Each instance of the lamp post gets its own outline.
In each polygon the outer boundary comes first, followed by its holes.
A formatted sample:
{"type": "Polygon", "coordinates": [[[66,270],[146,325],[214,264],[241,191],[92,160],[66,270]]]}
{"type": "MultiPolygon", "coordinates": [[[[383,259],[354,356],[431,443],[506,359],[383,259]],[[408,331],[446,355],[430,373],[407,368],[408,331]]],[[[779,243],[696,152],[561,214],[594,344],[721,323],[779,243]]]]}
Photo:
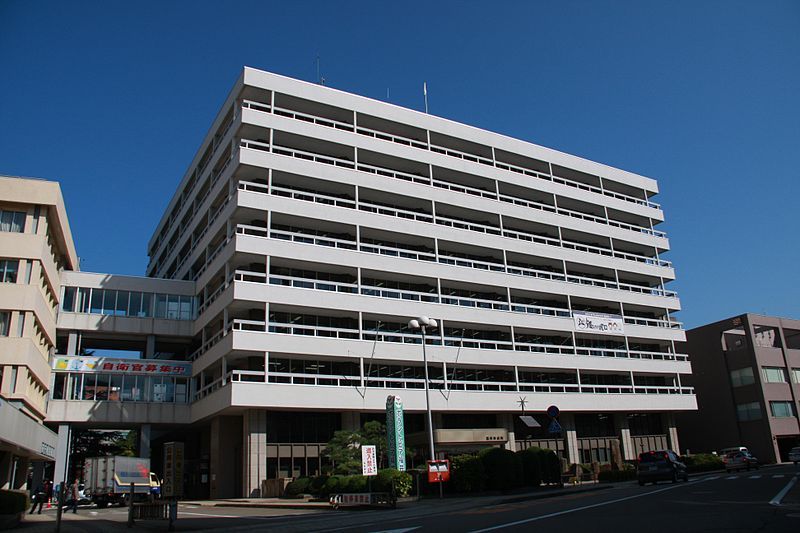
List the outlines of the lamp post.
{"type": "Polygon", "coordinates": [[[436,320],[423,316],[416,319],[409,320],[408,327],[413,330],[420,330],[422,338],[423,358],[424,364],[425,390],[427,417],[430,459],[435,461],[435,452],[433,430],[429,394],[429,385],[427,361],[426,350],[426,328],[435,329],[438,325],[436,320]]]}

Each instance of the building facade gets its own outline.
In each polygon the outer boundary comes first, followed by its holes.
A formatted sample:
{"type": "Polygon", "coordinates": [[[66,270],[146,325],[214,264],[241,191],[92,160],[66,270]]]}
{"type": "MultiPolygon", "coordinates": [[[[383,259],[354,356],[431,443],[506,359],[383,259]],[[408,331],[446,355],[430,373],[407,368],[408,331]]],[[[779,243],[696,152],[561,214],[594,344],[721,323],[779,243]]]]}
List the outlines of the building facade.
{"type": "Polygon", "coordinates": [[[800,321],[748,313],[687,331],[687,350],[693,362],[693,375],[690,379],[697,393],[699,408],[696,412],[682,413],[678,418],[684,446],[697,451],[709,451],[738,446],[746,446],[763,462],[787,461],[788,451],[795,446],[800,446],[800,419],[798,413],[800,394],[800,321]]]}
{"type": "Polygon", "coordinates": [[[0,419],[2,423],[0,434],[0,489],[19,489],[26,484],[30,461],[51,461],[55,457],[56,435],[43,424],[46,417],[51,371],[50,361],[55,350],[57,313],[60,300],[60,275],[62,271],[78,268],[77,258],[59,185],[53,182],[0,176],[0,419]]]}
{"type": "Polygon", "coordinates": [[[428,315],[440,325],[426,335],[437,449],[442,455],[497,444],[516,450],[535,445],[551,448],[571,463],[608,462],[616,452],[629,461],[646,448],[679,448],[674,414],[697,408],[693,389],[683,383],[692,370],[687,356],[675,348],[686,336],[674,316],[681,304],[668,285],[674,278],[666,234],[656,228],[665,216],[652,197],[659,191],[654,180],[511,138],[337,90],[246,68],[232,89],[149,242],[147,279],[64,272],[50,422],[59,426],[60,442],[66,442],[70,426],[142,427],[142,450],[152,448],[156,470],[160,444],[171,439],[187,442],[186,492],[205,497],[265,495],[266,480],[316,473],[323,467],[321,451],[334,432],[382,417],[387,395],[403,398],[409,445],[419,442],[419,460],[424,459],[425,403],[421,337],[406,327],[409,319],[428,315]],[[133,350],[143,359],[135,371],[126,361],[91,359],[87,348],[133,350]],[[546,408],[558,405],[561,433],[550,433],[546,408]],[[521,402],[537,423],[532,428],[519,421],[521,402]]]}

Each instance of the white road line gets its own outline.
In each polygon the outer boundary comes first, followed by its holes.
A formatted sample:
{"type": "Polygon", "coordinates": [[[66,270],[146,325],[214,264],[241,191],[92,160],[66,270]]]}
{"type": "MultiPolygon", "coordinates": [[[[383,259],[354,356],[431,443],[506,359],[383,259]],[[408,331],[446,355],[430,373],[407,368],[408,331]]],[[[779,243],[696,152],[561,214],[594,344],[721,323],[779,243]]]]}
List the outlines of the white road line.
{"type": "Polygon", "coordinates": [[[608,501],[590,505],[575,508],[539,516],[482,529],[470,531],[473,533],[482,533],[520,525],[544,519],[568,514],[579,511],[600,507],[634,499],[674,489],[681,487],[681,485],[675,485],[666,488],[608,501]]]}
{"type": "Polygon", "coordinates": [[[771,505],[780,506],[782,500],[792,487],[797,481],[797,475],[791,479],[783,489],[769,502],[771,505]]]}
{"type": "Polygon", "coordinates": [[[772,476],[773,479],[777,479],[785,477],[784,476],[784,474],[776,474],[772,476]]]}
{"type": "MultiPolygon", "coordinates": [[[[229,515],[213,514],[199,513],[184,511],[180,511],[179,515],[193,515],[206,517],[225,518],[243,518],[239,515],[229,515]]],[[[245,516],[244,516],[244,518],[250,518],[245,516]]]]}
{"type": "Polygon", "coordinates": [[[731,476],[724,478],[727,480],[731,480],[738,479],[738,476],[734,475],[735,476],[731,476]]]}
{"type": "Polygon", "coordinates": [[[704,478],[703,481],[708,481],[715,480],[720,478],[720,476],[712,476],[710,477],[704,478]]]}
{"type": "Polygon", "coordinates": [[[763,476],[759,475],[752,475],[751,477],[750,475],[748,479],[759,479],[763,476]]]}

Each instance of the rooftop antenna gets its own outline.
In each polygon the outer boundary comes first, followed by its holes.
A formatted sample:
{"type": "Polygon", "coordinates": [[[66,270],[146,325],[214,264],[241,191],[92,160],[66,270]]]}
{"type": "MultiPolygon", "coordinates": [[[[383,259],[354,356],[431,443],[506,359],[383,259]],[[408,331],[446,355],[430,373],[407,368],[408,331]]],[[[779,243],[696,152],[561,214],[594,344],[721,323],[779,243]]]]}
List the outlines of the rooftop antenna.
{"type": "Polygon", "coordinates": [[[320,69],[320,56],[318,55],[316,59],[317,75],[317,83],[323,86],[325,82],[325,78],[321,76],[320,69]]]}
{"type": "Polygon", "coordinates": [[[428,108],[427,87],[427,83],[423,81],[423,92],[424,96],[425,112],[427,115],[429,112],[428,108]]]}

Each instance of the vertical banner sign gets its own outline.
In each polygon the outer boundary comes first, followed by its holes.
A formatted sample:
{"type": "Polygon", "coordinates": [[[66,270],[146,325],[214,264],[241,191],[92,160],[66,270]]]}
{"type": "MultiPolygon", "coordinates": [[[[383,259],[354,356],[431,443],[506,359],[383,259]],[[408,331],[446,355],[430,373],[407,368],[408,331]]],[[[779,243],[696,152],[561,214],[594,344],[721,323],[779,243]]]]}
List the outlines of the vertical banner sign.
{"type": "Polygon", "coordinates": [[[377,462],[376,445],[361,445],[362,459],[362,474],[365,476],[372,476],[377,475],[378,471],[377,462]]]}
{"type": "Polygon", "coordinates": [[[402,471],[406,471],[406,464],[404,434],[403,405],[400,396],[388,396],[386,403],[387,448],[388,452],[389,467],[402,471]]]}
{"type": "Polygon", "coordinates": [[[183,496],[183,474],[184,452],[184,444],[181,442],[168,442],[164,444],[164,469],[163,473],[162,494],[163,498],[179,498],[183,496]]]}

